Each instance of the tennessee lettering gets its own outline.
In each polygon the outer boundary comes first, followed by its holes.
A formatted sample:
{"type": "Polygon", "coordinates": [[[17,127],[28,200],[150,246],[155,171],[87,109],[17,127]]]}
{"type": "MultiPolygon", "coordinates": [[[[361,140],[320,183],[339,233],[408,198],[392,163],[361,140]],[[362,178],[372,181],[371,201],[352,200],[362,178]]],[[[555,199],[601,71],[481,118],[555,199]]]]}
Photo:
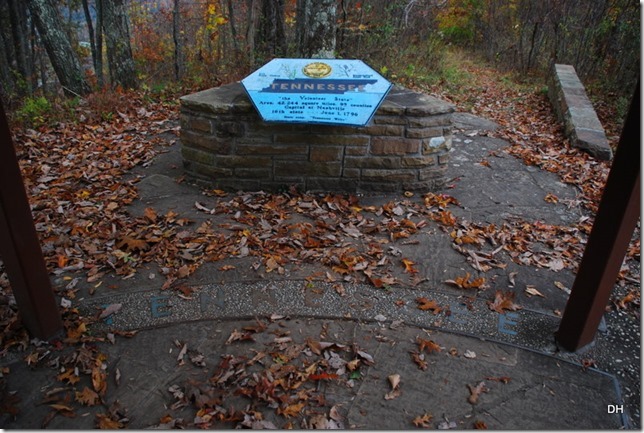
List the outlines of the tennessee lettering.
{"type": "Polygon", "coordinates": [[[296,91],[309,90],[322,92],[329,91],[341,91],[341,92],[358,90],[359,91],[364,91],[364,85],[346,84],[322,83],[274,83],[270,85],[271,90],[288,91],[296,91]]]}

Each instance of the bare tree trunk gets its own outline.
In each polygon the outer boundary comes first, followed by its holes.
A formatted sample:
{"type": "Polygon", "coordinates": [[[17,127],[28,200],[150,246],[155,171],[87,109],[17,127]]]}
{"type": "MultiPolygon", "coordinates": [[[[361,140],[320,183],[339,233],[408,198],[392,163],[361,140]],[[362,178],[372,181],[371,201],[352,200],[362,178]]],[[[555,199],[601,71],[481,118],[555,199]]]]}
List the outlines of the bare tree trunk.
{"type": "Polygon", "coordinates": [[[11,27],[14,45],[15,55],[18,71],[24,79],[25,87],[23,90],[28,94],[32,94],[33,90],[31,83],[33,71],[33,65],[29,55],[28,42],[29,30],[27,25],[26,8],[26,4],[16,0],[9,0],[8,3],[11,22],[11,27]]]}
{"type": "Polygon", "coordinates": [[[297,37],[298,55],[305,58],[334,58],[336,45],[336,0],[297,0],[297,25],[296,29],[297,37]]]}
{"type": "Polygon", "coordinates": [[[174,0],[173,19],[173,31],[174,53],[174,65],[175,79],[180,80],[183,74],[183,64],[182,47],[180,31],[180,0],[174,0]]]}
{"type": "Polygon", "coordinates": [[[103,24],[103,0],[95,0],[96,18],[96,50],[97,54],[96,61],[96,68],[97,80],[99,88],[103,88],[104,84],[103,59],[103,30],[102,32],[103,24]]]}
{"type": "Polygon", "coordinates": [[[94,28],[88,4],[88,0],[82,0],[82,4],[86,20],[90,42],[91,51],[93,63],[94,68],[96,76],[98,77],[98,70],[97,63],[98,53],[96,47],[94,28]]]}
{"type": "Polygon", "coordinates": [[[285,49],[284,7],[284,0],[262,0],[261,14],[255,45],[262,54],[272,57],[278,57],[284,53],[285,49]]]}
{"type": "Polygon", "coordinates": [[[76,95],[83,95],[90,92],[90,88],[84,77],[80,63],[71,45],[70,41],[62,27],[62,20],[58,12],[52,3],[48,0],[29,0],[29,8],[39,34],[44,45],[57,76],[66,93],[76,95]]]}
{"type": "Polygon", "coordinates": [[[12,65],[14,62],[12,36],[9,31],[11,24],[9,18],[8,3],[3,0],[0,4],[0,43],[3,45],[0,48],[0,84],[2,96],[6,97],[14,94],[16,85],[12,65]]]}
{"type": "Polygon", "coordinates": [[[247,30],[248,56],[249,65],[252,70],[254,68],[255,58],[255,53],[256,31],[258,27],[259,14],[261,5],[258,0],[248,0],[248,19],[247,21],[248,25],[247,30]]]}
{"type": "Polygon", "coordinates": [[[9,95],[13,92],[15,85],[10,69],[10,62],[11,64],[10,56],[7,49],[8,45],[6,42],[4,32],[0,31],[0,96],[6,100],[9,95]]]}
{"type": "Polygon", "coordinates": [[[240,56],[240,51],[239,44],[237,38],[237,31],[235,25],[235,20],[233,10],[234,10],[232,0],[227,0],[227,7],[231,34],[232,42],[236,61],[240,56]]]}
{"type": "Polygon", "coordinates": [[[135,66],[131,50],[129,26],[127,12],[125,5],[125,0],[109,0],[102,3],[104,16],[103,29],[106,40],[110,77],[112,85],[119,85],[125,88],[138,88],[138,83],[135,71],[135,66]]]}
{"type": "Polygon", "coordinates": [[[49,93],[53,93],[55,90],[49,88],[48,83],[49,78],[48,73],[49,62],[47,62],[46,50],[44,47],[33,20],[31,20],[30,31],[30,51],[33,68],[32,85],[35,90],[39,89],[46,97],[49,93]]]}
{"type": "Polygon", "coordinates": [[[31,61],[33,66],[32,83],[33,90],[37,90],[39,85],[39,81],[38,72],[40,75],[40,84],[42,87],[42,93],[47,96],[48,92],[48,89],[46,81],[46,71],[42,44],[39,37],[33,20],[31,20],[30,31],[30,43],[31,61]],[[39,72],[36,71],[40,68],[39,72]]]}

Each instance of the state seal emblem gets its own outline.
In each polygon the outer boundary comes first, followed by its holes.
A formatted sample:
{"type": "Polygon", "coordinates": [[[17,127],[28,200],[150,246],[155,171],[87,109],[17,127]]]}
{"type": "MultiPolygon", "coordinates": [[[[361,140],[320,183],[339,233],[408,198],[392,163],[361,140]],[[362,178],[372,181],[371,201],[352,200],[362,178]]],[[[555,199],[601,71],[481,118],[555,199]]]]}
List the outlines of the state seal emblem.
{"type": "Polygon", "coordinates": [[[305,75],[311,78],[324,78],[330,75],[332,71],[331,66],[325,63],[321,62],[314,62],[306,65],[302,70],[305,75]]]}

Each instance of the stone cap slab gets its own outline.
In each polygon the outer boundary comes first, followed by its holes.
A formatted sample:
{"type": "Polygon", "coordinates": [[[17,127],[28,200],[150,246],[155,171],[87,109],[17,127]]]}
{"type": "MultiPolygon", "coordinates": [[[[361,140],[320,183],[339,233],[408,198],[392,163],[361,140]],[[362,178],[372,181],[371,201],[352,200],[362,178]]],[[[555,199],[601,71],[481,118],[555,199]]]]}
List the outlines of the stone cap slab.
{"type": "MultiPolygon", "coordinates": [[[[245,113],[253,111],[253,105],[240,82],[233,83],[187,95],[180,98],[181,105],[188,109],[216,114],[235,113],[245,113]]],[[[403,115],[418,117],[454,113],[455,106],[432,96],[413,91],[396,85],[389,93],[376,112],[381,115],[403,115]]]]}
{"type": "Polygon", "coordinates": [[[379,108],[376,114],[394,114],[412,116],[421,116],[445,114],[451,113],[455,111],[455,106],[432,96],[413,91],[396,85],[389,93],[379,108]]]}
{"type": "Polygon", "coordinates": [[[182,106],[197,111],[203,111],[215,114],[222,114],[234,112],[243,113],[253,110],[253,105],[245,92],[240,82],[233,83],[214,88],[209,89],[181,97],[180,100],[182,106]]]}

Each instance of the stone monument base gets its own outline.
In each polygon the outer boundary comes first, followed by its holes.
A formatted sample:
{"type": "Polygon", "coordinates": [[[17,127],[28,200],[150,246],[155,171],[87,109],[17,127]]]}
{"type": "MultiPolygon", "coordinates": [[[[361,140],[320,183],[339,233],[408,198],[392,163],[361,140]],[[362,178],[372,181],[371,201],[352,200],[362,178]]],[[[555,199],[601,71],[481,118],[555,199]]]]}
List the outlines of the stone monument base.
{"type": "Polygon", "coordinates": [[[277,191],[294,186],[302,191],[351,192],[435,191],[444,186],[447,166],[452,140],[452,116],[454,106],[431,96],[398,87],[392,89],[376,112],[369,125],[363,127],[286,123],[266,123],[260,118],[241,85],[235,83],[181,97],[181,141],[185,172],[188,178],[202,185],[226,190],[277,191]]]}

